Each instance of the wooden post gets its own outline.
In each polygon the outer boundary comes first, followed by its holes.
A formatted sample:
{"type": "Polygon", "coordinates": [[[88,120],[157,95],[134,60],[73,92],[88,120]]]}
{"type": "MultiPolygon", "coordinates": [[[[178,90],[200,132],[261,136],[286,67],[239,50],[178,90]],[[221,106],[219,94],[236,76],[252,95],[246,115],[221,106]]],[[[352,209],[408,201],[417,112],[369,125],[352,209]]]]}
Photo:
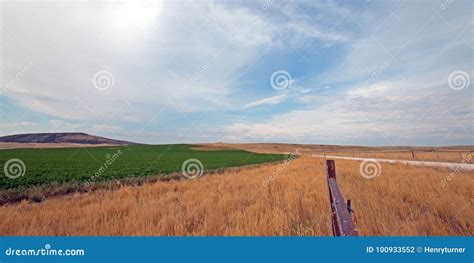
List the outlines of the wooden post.
{"type": "Polygon", "coordinates": [[[358,233],[353,223],[351,215],[347,206],[351,204],[349,200],[347,205],[337,185],[336,177],[335,164],[334,160],[326,160],[326,171],[329,194],[330,203],[332,219],[333,236],[358,236],[358,233]]]}

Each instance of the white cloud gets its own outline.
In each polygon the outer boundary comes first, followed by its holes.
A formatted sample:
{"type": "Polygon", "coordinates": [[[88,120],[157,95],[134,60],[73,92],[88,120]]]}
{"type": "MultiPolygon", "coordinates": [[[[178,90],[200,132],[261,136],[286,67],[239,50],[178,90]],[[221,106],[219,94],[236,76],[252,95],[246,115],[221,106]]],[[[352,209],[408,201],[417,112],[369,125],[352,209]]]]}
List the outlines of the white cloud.
{"type": "Polygon", "coordinates": [[[9,98],[32,110],[71,120],[110,119],[116,116],[132,116],[138,121],[150,118],[150,111],[163,108],[182,109],[187,111],[200,110],[225,104],[233,84],[233,77],[254,55],[258,48],[271,42],[272,26],[245,9],[230,9],[215,3],[197,4],[165,3],[160,7],[135,4],[119,3],[90,2],[80,3],[2,3],[3,13],[2,21],[4,37],[2,63],[3,76],[2,85],[12,78],[26,62],[33,61],[33,67],[20,78],[6,93],[9,98]],[[93,88],[92,78],[98,70],[106,70],[112,73],[115,85],[104,92],[93,88]],[[187,83],[204,64],[209,64],[207,69],[201,72],[201,77],[187,83]],[[142,19],[142,10],[160,8],[142,19]],[[176,92],[187,85],[186,89],[175,101],[176,92]],[[130,103],[131,109],[124,104],[124,99],[130,103]],[[35,100],[42,106],[34,105],[35,100]]]}
{"type": "Polygon", "coordinates": [[[393,6],[379,12],[367,12],[371,17],[361,18],[357,16],[351,17],[352,21],[367,30],[367,36],[353,43],[345,59],[331,71],[315,77],[313,82],[331,86],[332,91],[321,96],[311,94],[299,96],[296,101],[309,105],[306,109],[292,111],[274,116],[266,120],[257,122],[243,121],[229,125],[225,129],[232,134],[228,138],[233,140],[256,141],[274,141],[328,143],[356,143],[389,145],[412,144],[473,144],[474,129],[473,87],[457,92],[450,89],[447,80],[450,73],[456,70],[464,70],[473,79],[472,62],[469,58],[472,54],[472,45],[468,41],[472,27],[471,15],[469,11],[469,2],[454,2],[445,10],[440,10],[438,3],[429,3],[398,2],[393,6]],[[373,21],[377,23],[365,24],[360,21],[373,21]]]}
{"type": "Polygon", "coordinates": [[[261,106],[261,105],[278,104],[284,101],[288,98],[288,95],[286,94],[281,94],[274,96],[258,100],[247,104],[242,107],[244,109],[246,109],[261,106]]]}
{"type": "Polygon", "coordinates": [[[49,121],[51,129],[50,132],[77,132],[81,131],[82,127],[81,124],[77,123],[73,123],[67,122],[61,120],[55,119],[53,119],[49,121]]]}
{"type": "Polygon", "coordinates": [[[39,124],[35,122],[25,121],[19,121],[21,122],[9,123],[1,123],[0,126],[0,131],[1,129],[3,135],[7,135],[21,133],[25,133],[25,131],[29,131],[29,130],[37,128],[39,124]]]}
{"type": "MultiPolygon", "coordinates": [[[[167,1],[157,3],[137,1],[125,2],[69,2],[27,3],[2,2],[2,88],[13,82],[1,99],[53,118],[48,124],[49,129],[66,129],[127,134],[131,127],[138,129],[152,119],[161,122],[175,113],[235,112],[235,109],[248,109],[264,105],[272,106],[289,102],[301,103],[297,108],[289,107],[287,112],[262,120],[260,116],[243,117],[215,120],[215,138],[251,140],[259,139],[300,140],[353,142],[360,138],[383,138],[378,142],[395,141],[404,142],[402,137],[429,136],[439,139],[449,130],[457,129],[452,136],[466,140],[472,135],[472,88],[455,93],[447,88],[446,81],[451,71],[464,70],[472,77],[471,5],[466,1],[455,1],[442,10],[437,2],[402,2],[364,3],[365,7],[357,10],[349,4],[332,1],[278,2],[267,8],[248,3],[201,1],[184,3],[167,1]],[[295,77],[306,65],[314,66],[315,76],[304,76],[288,90],[273,96],[263,92],[242,92],[241,81],[248,69],[268,54],[285,55],[292,52],[302,55],[315,51],[330,54],[322,60],[289,66],[295,77]],[[115,86],[103,91],[95,89],[91,79],[100,69],[112,72],[115,86]],[[251,96],[264,98],[245,104],[251,96]],[[329,49],[337,45],[337,56],[329,49]],[[222,123],[231,123],[222,128],[222,123]]],[[[169,136],[172,132],[157,135],[145,129],[144,134],[169,136]]],[[[274,61],[264,61],[265,68],[274,61]]]]}
{"type": "Polygon", "coordinates": [[[230,108],[239,89],[237,81],[244,70],[264,49],[282,48],[281,34],[298,37],[302,42],[317,38],[333,41],[346,38],[335,32],[323,32],[315,25],[299,19],[298,25],[281,21],[272,21],[263,10],[236,6],[227,6],[222,3],[210,1],[189,3],[136,1],[122,2],[88,2],[68,2],[28,3],[2,2],[3,13],[2,20],[4,38],[2,60],[2,87],[19,72],[26,63],[32,62],[33,66],[7,91],[6,96],[26,108],[66,120],[90,120],[103,121],[112,120],[119,116],[127,121],[143,122],[150,119],[158,112],[165,110],[190,112],[230,108]],[[102,70],[109,71],[114,77],[114,86],[104,91],[94,89],[92,79],[95,73],[102,70]]]}
{"type": "Polygon", "coordinates": [[[419,78],[391,82],[377,83],[362,89],[348,89],[345,93],[323,97],[313,96],[306,96],[299,98],[312,105],[306,110],[297,110],[275,116],[269,119],[257,123],[251,122],[240,122],[229,125],[224,130],[232,135],[227,136],[228,140],[241,141],[269,141],[311,143],[334,143],[345,144],[357,141],[367,144],[392,145],[409,144],[423,144],[423,139],[431,139],[443,145],[446,135],[461,141],[472,141],[473,131],[469,130],[472,124],[472,98],[462,93],[455,92],[449,88],[447,84],[441,84],[435,87],[419,88],[417,82],[427,82],[435,77],[435,74],[426,75],[424,80],[419,78]],[[425,137],[420,140],[420,135],[425,137]]]}

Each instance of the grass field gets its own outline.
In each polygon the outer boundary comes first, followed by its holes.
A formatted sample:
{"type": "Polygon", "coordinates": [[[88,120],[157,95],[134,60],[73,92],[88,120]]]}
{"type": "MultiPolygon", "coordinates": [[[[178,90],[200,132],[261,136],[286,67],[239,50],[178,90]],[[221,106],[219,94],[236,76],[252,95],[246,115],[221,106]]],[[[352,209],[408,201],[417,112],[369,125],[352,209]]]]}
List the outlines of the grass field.
{"type": "Polygon", "coordinates": [[[297,150],[300,154],[308,154],[353,157],[391,159],[441,162],[466,163],[474,163],[474,159],[470,157],[474,151],[474,146],[470,145],[466,146],[428,147],[373,147],[351,146],[325,145],[299,144],[260,143],[248,144],[238,144],[216,143],[214,144],[203,144],[204,147],[217,149],[222,148],[233,148],[263,153],[271,153],[294,152],[297,150]]]}
{"type": "MultiPolygon", "coordinates": [[[[24,187],[39,189],[44,185],[54,182],[66,185],[70,182],[85,182],[109,160],[114,159],[113,163],[105,170],[97,180],[109,185],[89,191],[66,191],[62,194],[51,194],[37,203],[26,201],[9,203],[0,207],[0,217],[5,219],[0,226],[0,235],[205,235],[271,236],[288,235],[331,235],[330,208],[323,159],[303,155],[296,159],[278,163],[264,163],[285,159],[283,154],[257,154],[229,148],[201,147],[190,145],[171,145],[151,146],[138,145],[127,147],[116,147],[0,150],[0,159],[3,163],[10,158],[21,158],[25,163],[28,171],[25,175],[9,181],[20,180],[17,185],[4,185],[0,193],[24,187]],[[202,162],[205,169],[219,169],[195,180],[146,181],[142,184],[125,184],[126,178],[156,178],[152,175],[180,172],[182,163],[189,158],[196,158],[202,162]],[[37,177],[42,180],[29,182],[27,177],[37,177]],[[260,165],[240,167],[247,164],[260,165]],[[122,183],[116,184],[118,177],[122,183]],[[230,169],[218,168],[235,167],[230,169]]],[[[345,199],[352,199],[354,223],[361,235],[468,236],[474,234],[474,226],[471,222],[474,216],[473,181],[474,171],[454,171],[450,169],[418,167],[412,167],[400,164],[381,164],[379,175],[369,180],[360,174],[360,162],[348,160],[336,160],[337,180],[345,199]]]]}
{"type": "MultiPolygon", "coordinates": [[[[0,235],[185,235],[211,235],[276,236],[285,235],[308,236],[331,235],[331,222],[328,192],[324,170],[323,159],[303,156],[289,162],[240,168],[192,180],[158,182],[136,186],[125,186],[115,190],[100,190],[85,194],[77,194],[48,199],[41,203],[24,202],[0,207],[0,217],[4,219],[0,225],[0,235]]],[[[380,176],[368,180],[359,174],[359,161],[336,160],[337,180],[345,199],[352,199],[354,221],[361,235],[396,236],[400,235],[427,236],[471,236],[474,232],[472,221],[474,214],[474,189],[472,185],[474,172],[458,173],[445,186],[442,182],[450,175],[451,170],[412,167],[396,164],[382,164],[380,176]]]]}
{"type": "Polygon", "coordinates": [[[58,184],[74,182],[79,183],[106,181],[112,179],[119,179],[129,177],[142,177],[152,175],[165,174],[180,172],[184,161],[191,158],[198,159],[203,165],[204,170],[215,169],[283,160],[285,155],[277,154],[258,154],[240,150],[201,151],[192,149],[193,145],[177,144],[175,145],[141,145],[83,148],[30,149],[22,149],[0,150],[0,164],[5,164],[9,159],[17,158],[24,162],[26,169],[25,174],[15,179],[9,178],[2,174],[0,178],[0,190],[32,187],[54,183],[58,184]]]}

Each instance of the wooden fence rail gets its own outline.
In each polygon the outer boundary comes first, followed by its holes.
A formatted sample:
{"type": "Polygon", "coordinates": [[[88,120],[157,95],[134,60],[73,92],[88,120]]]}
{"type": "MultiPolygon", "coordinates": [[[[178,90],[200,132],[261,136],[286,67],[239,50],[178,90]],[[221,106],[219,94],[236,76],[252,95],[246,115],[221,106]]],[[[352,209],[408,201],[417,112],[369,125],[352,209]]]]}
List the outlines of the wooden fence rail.
{"type": "Polygon", "coordinates": [[[336,181],[335,160],[326,160],[326,171],[329,193],[331,210],[332,226],[333,236],[358,236],[358,233],[352,220],[350,200],[346,203],[340,191],[336,181]]]}

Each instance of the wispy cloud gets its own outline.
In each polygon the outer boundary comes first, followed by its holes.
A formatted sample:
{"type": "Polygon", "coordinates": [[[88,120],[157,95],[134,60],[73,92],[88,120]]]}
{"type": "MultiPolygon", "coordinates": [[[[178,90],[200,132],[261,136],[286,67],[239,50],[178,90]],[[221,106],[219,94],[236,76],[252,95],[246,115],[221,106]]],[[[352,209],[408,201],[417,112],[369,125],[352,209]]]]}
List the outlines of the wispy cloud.
{"type": "Polygon", "coordinates": [[[255,107],[263,105],[276,104],[278,104],[284,101],[288,98],[288,95],[286,94],[280,94],[275,96],[274,96],[258,100],[247,104],[242,107],[244,109],[252,108],[255,107]]]}

